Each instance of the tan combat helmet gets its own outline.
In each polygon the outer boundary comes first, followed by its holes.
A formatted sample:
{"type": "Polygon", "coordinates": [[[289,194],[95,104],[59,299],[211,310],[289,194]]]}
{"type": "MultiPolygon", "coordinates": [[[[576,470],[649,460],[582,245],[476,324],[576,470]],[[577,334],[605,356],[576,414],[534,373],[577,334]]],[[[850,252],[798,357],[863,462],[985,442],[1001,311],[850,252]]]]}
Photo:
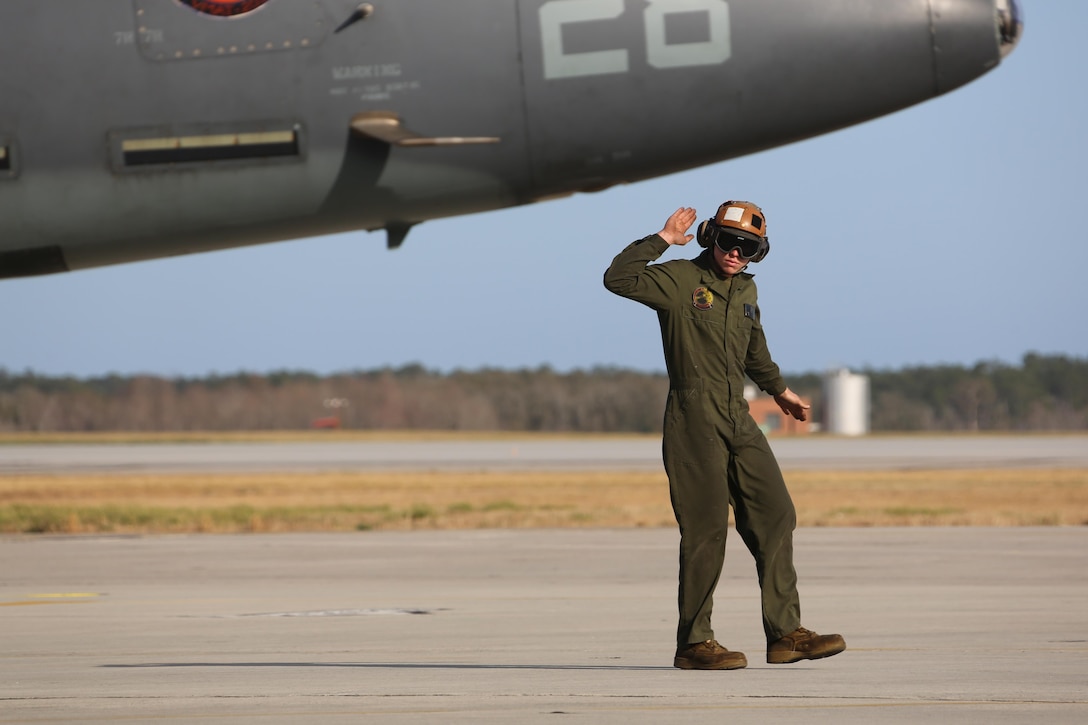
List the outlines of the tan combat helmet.
{"type": "Polygon", "coordinates": [[[700,244],[704,247],[709,247],[713,244],[726,253],[736,248],[742,257],[752,262],[758,262],[765,258],[769,250],[766,219],[760,207],[748,201],[727,201],[720,206],[715,216],[703,222],[699,227],[697,237],[700,244]]]}
{"type": "Polygon", "coordinates": [[[744,201],[727,201],[720,206],[713,220],[716,225],[723,227],[728,227],[744,231],[764,239],[767,237],[766,230],[766,219],[760,207],[750,202],[744,201]]]}

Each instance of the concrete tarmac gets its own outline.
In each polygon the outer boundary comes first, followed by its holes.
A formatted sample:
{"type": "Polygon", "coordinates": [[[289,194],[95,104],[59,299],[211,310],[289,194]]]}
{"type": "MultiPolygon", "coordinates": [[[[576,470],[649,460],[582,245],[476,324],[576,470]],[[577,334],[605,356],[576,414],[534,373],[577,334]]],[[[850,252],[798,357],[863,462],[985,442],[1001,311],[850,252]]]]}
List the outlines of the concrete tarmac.
{"type": "Polygon", "coordinates": [[[1088,527],[1069,528],[801,529],[795,535],[804,624],[818,631],[843,633],[850,649],[834,658],[790,665],[765,665],[757,586],[751,560],[734,531],[715,606],[716,637],[728,647],[747,652],[749,668],[725,673],[672,669],[677,533],[672,530],[508,530],[282,535],[0,538],[0,722],[213,722],[576,723],[804,722],[809,723],[1084,723],[1088,712],[1088,527]]]}
{"type": "MultiPolygon", "coordinates": [[[[0,445],[0,475],[26,473],[126,472],[209,472],[402,470],[409,469],[459,470],[661,470],[661,436],[541,436],[487,440],[358,441],[247,443],[83,444],[0,445]]],[[[1081,434],[1059,435],[955,435],[879,436],[851,438],[817,436],[770,438],[770,442],[783,469],[851,469],[1088,467],[1088,436],[1081,434]]]]}

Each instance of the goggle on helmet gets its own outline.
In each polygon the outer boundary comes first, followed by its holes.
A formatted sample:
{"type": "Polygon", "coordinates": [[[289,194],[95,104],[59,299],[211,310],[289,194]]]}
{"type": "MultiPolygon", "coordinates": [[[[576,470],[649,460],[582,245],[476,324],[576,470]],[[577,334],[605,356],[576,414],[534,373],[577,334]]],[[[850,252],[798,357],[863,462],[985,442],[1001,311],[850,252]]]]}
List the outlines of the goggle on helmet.
{"type": "Polygon", "coordinates": [[[714,218],[706,220],[699,226],[697,238],[701,246],[708,248],[713,244],[726,254],[737,248],[740,257],[754,263],[763,260],[769,251],[769,242],[766,232],[766,220],[760,207],[750,202],[742,201],[727,201],[720,206],[714,218]]]}

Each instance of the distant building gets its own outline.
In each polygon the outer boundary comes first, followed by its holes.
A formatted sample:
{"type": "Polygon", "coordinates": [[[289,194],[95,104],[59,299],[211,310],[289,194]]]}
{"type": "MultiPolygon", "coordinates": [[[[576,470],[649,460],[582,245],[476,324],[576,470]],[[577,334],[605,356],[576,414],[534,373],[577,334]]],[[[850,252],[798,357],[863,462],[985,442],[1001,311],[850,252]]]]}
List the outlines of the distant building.
{"type": "MultiPolygon", "coordinates": [[[[761,393],[753,385],[746,385],[744,395],[748,403],[751,416],[767,436],[781,436],[806,435],[813,431],[809,421],[799,421],[782,412],[773,398],[761,393]]],[[[804,403],[811,404],[810,400],[802,398],[804,403]]]]}
{"type": "Polygon", "coordinates": [[[314,419],[311,423],[311,428],[325,430],[335,430],[340,429],[342,425],[339,416],[329,416],[314,419]]]}
{"type": "Polygon", "coordinates": [[[829,371],[824,378],[824,405],[825,429],[827,433],[838,435],[859,436],[868,434],[870,430],[870,397],[869,380],[867,376],[853,374],[847,369],[843,368],[829,371]]]}

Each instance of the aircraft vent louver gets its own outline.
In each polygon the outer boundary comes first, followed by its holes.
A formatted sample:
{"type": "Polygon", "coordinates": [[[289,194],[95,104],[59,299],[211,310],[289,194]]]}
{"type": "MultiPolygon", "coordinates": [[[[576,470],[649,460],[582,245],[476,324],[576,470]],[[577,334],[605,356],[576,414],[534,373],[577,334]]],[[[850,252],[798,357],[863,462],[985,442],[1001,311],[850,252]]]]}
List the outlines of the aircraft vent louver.
{"type": "Polygon", "coordinates": [[[121,145],[125,166],[137,166],[155,164],[187,163],[287,156],[298,155],[298,143],[296,134],[292,131],[191,136],[125,140],[121,145]]]}
{"type": "Polygon", "coordinates": [[[206,129],[201,133],[155,134],[144,129],[113,134],[113,164],[119,170],[127,170],[228,162],[246,162],[298,158],[302,152],[300,128],[296,125],[272,130],[265,128],[240,129],[237,125],[232,128],[206,129]]]}

